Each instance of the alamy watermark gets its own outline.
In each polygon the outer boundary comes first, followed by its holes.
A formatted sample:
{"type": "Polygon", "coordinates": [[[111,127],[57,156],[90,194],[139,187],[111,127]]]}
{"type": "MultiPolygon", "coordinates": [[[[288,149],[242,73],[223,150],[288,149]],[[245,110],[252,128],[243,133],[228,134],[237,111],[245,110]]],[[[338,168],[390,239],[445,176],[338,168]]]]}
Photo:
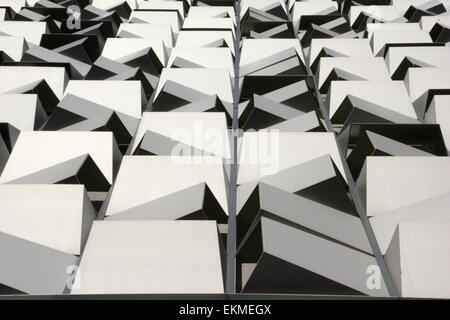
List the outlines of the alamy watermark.
{"type": "Polygon", "coordinates": [[[202,121],[194,121],[193,125],[189,130],[180,128],[174,130],[170,138],[175,143],[172,147],[170,155],[175,163],[186,164],[192,163],[199,164],[231,164],[236,163],[240,165],[254,165],[258,167],[261,175],[266,175],[275,174],[279,169],[279,139],[280,135],[278,129],[258,130],[260,131],[249,130],[244,133],[242,130],[222,130],[214,128],[204,128],[202,121]],[[231,140],[236,138],[238,139],[238,152],[236,158],[234,155],[231,140]]]}
{"type": "Polygon", "coordinates": [[[75,5],[70,5],[67,9],[68,18],[66,22],[66,27],[70,30],[77,30],[81,29],[81,10],[79,6],[75,5]]]}
{"type": "Polygon", "coordinates": [[[367,267],[366,272],[368,275],[366,282],[366,285],[369,290],[377,290],[381,289],[381,282],[382,278],[381,275],[381,271],[378,265],[371,265],[367,267]]]}

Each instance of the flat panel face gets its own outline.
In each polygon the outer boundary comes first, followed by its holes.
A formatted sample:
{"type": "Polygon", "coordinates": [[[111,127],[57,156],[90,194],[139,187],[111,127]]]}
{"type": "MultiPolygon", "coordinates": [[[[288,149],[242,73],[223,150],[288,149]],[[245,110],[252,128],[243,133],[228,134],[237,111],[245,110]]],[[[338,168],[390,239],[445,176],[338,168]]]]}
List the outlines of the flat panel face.
{"type": "Polygon", "coordinates": [[[414,122],[417,117],[416,113],[408,95],[405,85],[402,81],[393,81],[390,80],[386,81],[337,81],[332,84],[330,92],[330,115],[334,116],[341,106],[344,99],[350,96],[360,99],[358,104],[354,104],[358,107],[364,108],[364,102],[367,102],[366,110],[383,114],[383,112],[387,114],[392,113],[398,114],[406,118],[410,118],[410,122],[414,122]]]}
{"type": "Polygon", "coordinates": [[[373,23],[367,25],[368,38],[371,39],[375,31],[410,31],[412,30],[417,31],[421,31],[421,27],[420,27],[419,23],[373,23]]]}
{"type": "MultiPolygon", "coordinates": [[[[104,10],[111,8],[120,4],[124,2],[121,0],[93,0],[92,3],[92,5],[96,7],[102,9],[106,9],[104,10]]],[[[127,4],[133,9],[136,9],[136,3],[144,1],[142,0],[126,0],[127,4]]]]}
{"type": "Polygon", "coordinates": [[[185,30],[181,30],[177,38],[176,46],[181,48],[182,47],[191,47],[195,48],[202,47],[217,47],[224,46],[230,48],[232,52],[235,52],[235,44],[233,38],[233,33],[230,31],[224,31],[220,30],[211,32],[212,31],[205,31],[201,30],[197,31],[185,30]]]}
{"type": "Polygon", "coordinates": [[[447,16],[426,16],[421,18],[421,26],[423,30],[430,31],[435,25],[437,23],[441,24],[445,26],[449,26],[450,24],[450,18],[447,16]]]}
{"type": "Polygon", "coordinates": [[[450,200],[449,193],[445,193],[440,195],[399,208],[370,218],[370,222],[375,234],[382,253],[385,254],[388,249],[390,244],[393,239],[394,234],[399,223],[411,221],[424,223],[432,221],[435,222],[450,222],[450,214],[447,208],[450,204],[450,200]]]}
{"type": "Polygon", "coordinates": [[[383,48],[387,45],[394,43],[394,44],[405,43],[432,43],[432,40],[428,32],[424,31],[390,31],[378,30],[373,32],[372,36],[373,50],[375,55],[379,56],[384,53],[383,48]]]}
{"type": "Polygon", "coordinates": [[[328,50],[331,52],[336,52],[342,55],[352,57],[372,57],[373,53],[371,49],[370,44],[368,39],[313,39],[311,43],[311,48],[310,52],[309,59],[311,65],[317,58],[322,50],[328,50]]]}
{"type": "Polygon", "coordinates": [[[15,61],[20,61],[26,48],[25,39],[24,37],[20,36],[14,37],[16,36],[0,36],[0,46],[5,53],[9,56],[15,61]]]}
{"type": "MultiPolygon", "coordinates": [[[[58,99],[62,98],[65,87],[67,84],[67,75],[65,69],[61,67],[57,67],[23,66],[0,66],[0,78],[7,79],[10,81],[3,81],[0,85],[0,93],[23,93],[21,89],[41,81],[45,80],[47,84],[56,96],[58,99]]],[[[0,32],[1,30],[1,23],[0,25],[0,32]]]]}
{"type": "Polygon", "coordinates": [[[422,68],[412,68],[408,70],[408,73],[405,79],[405,82],[412,101],[414,102],[419,100],[421,96],[431,89],[448,89],[450,81],[449,67],[437,68],[427,67],[422,68]]]}
{"type": "Polygon", "coordinates": [[[109,59],[118,61],[125,60],[128,56],[133,55],[138,51],[144,50],[148,48],[152,48],[155,52],[163,65],[165,62],[165,53],[163,40],[155,38],[145,39],[147,38],[108,38],[105,43],[105,45],[102,52],[102,56],[109,59]]]}
{"type": "Polygon", "coordinates": [[[133,39],[139,38],[150,39],[161,39],[166,47],[172,47],[173,43],[173,38],[172,29],[170,23],[163,23],[153,24],[152,28],[148,28],[148,25],[144,23],[121,23],[119,27],[118,35],[122,38],[133,39]]]}
{"type": "MultiPolygon", "coordinates": [[[[397,282],[401,287],[402,296],[407,297],[420,297],[425,296],[433,298],[450,298],[448,271],[450,264],[450,256],[447,245],[450,240],[449,235],[450,227],[450,223],[438,222],[404,222],[399,224],[396,236],[399,246],[400,253],[397,261],[391,261],[390,268],[400,268],[401,274],[395,275],[398,277],[397,282]]],[[[393,247],[388,250],[394,250],[393,247]]]]}
{"type": "Polygon", "coordinates": [[[20,130],[27,130],[32,131],[35,127],[35,120],[39,117],[43,117],[43,112],[42,107],[38,104],[38,95],[29,94],[25,95],[21,94],[0,94],[0,103],[2,106],[0,109],[0,121],[3,122],[9,123],[20,130]]]}
{"type": "Polygon", "coordinates": [[[227,212],[227,189],[222,159],[215,157],[198,157],[194,158],[163,156],[158,157],[150,156],[127,156],[122,162],[108,208],[107,215],[111,215],[122,211],[168,195],[199,183],[206,182],[225,212],[227,212]]]}
{"type": "Polygon", "coordinates": [[[180,22],[178,17],[178,13],[175,11],[166,11],[162,12],[148,11],[133,11],[130,17],[130,22],[141,23],[170,23],[173,33],[178,33],[180,26],[180,22]]]}
{"type": "Polygon", "coordinates": [[[81,253],[82,246],[83,218],[91,221],[96,217],[92,207],[84,208],[84,201],[85,192],[83,186],[71,185],[0,185],[0,230],[24,239],[64,252],[76,255],[81,253]]]}
{"type": "MultiPolygon", "coordinates": [[[[67,162],[75,158],[85,155],[90,155],[107,179],[112,182],[113,138],[111,132],[24,132],[20,134],[13,152],[0,178],[0,183],[7,183],[43,170],[61,163],[67,162]]],[[[40,183],[45,183],[45,175],[42,182],[40,183]]]]}
{"type": "MultiPolygon", "coordinates": [[[[205,95],[216,95],[225,102],[231,103],[233,100],[232,90],[229,71],[225,69],[210,69],[188,68],[179,68],[171,69],[165,68],[162,72],[156,95],[156,96],[160,93],[164,86],[169,81],[174,82],[184,87],[187,87],[205,95]]],[[[190,99],[190,95],[186,94],[186,96],[183,95],[184,91],[180,88],[179,93],[181,98],[190,99]]]]}
{"type": "Polygon", "coordinates": [[[443,46],[432,46],[414,47],[412,44],[411,46],[401,47],[393,47],[388,49],[387,55],[387,59],[389,70],[391,75],[394,75],[400,68],[405,59],[411,60],[420,65],[426,66],[443,67],[449,67],[450,65],[447,58],[448,57],[450,48],[443,46]]]}
{"type": "MultiPolygon", "coordinates": [[[[132,152],[134,152],[147,132],[151,131],[172,140],[180,142],[207,153],[228,159],[230,158],[229,137],[225,115],[218,112],[213,113],[189,112],[144,112],[142,118],[142,120],[135,136],[132,152]],[[209,135],[211,139],[205,139],[209,135]]],[[[193,151],[188,154],[193,156],[193,151]]]]}
{"type": "Polygon", "coordinates": [[[337,70],[345,80],[368,80],[387,81],[390,79],[385,62],[382,58],[376,58],[372,57],[366,58],[349,58],[345,57],[327,58],[321,58],[319,70],[319,81],[318,85],[322,87],[331,72],[337,70]]]}
{"type": "Polygon", "coordinates": [[[383,19],[393,23],[395,19],[401,18],[401,13],[397,7],[393,6],[352,6],[350,9],[350,23],[353,24],[361,12],[366,12],[370,14],[370,16],[380,19],[383,19]]]}
{"type": "Polygon", "coordinates": [[[259,133],[246,133],[242,138],[239,157],[240,166],[238,182],[240,184],[256,180],[268,175],[272,175],[282,170],[322,156],[328,154],[332,157],[335,164],[343,174],[343,168],[341,163],[338,148],[331,133],[314,133],[274,132],[267,131],[259,133]],[[257,148],[258,143],[261,147],[257,148]]]}
{"type": "Polygon", "coordinates": [[[73,293],[78,294],[135,293],[223,293],[223,282],[216,223],[212,222],[196,222],[140,221],[107,221],[95,222],[81,262],[73,293]]]}
{"type": "Polygon", "coordinates": [[[395,209],[446,193],[450,192],[450,159],[446,157],[370,157],[367,161],[367,214],[370,216],[381,215],[395,209]]]}
{"type": "Polygon", "coordinates": [[[35,294],[178,294],[246,298],[248,294],[346,296],[447,298],[450,285],[445,277],[450,247],[445,226],[450,220],[450,0],[109,0],[0,0],[0,294],[28,293],[35,294]],[[82,263],[78,273],[74,262],[82,263]]]}
{"type": "Polygon", "coordinates": [[[243,41],[242,48],[242,56],[240,62],[240,66],[243,76],[250,70],[249,65],[256,63],[260,60],[261,61],[268,59],[277,55],[283,58],[283,51],[291,50],[297,53],[301,61],[304,61],[304,57],[299,42],[293,39],[249,39],[243,41]]]}
{"type": "Polygon", "coordinates": [[[443,95],[438,95],[433,98],[433,102],[431,103],[430,108],[425,117],[425,121],[429,123],[439,123],[446,146],[448,151],[450,151],[450,112],[446,106],[447,106],[450,101],[450,97],[443,95]]]}
{"type": "Polygon", "coordinates": [[[70,81],[65,91],[65,95],[74,95],[101,105],[107,106],[117,111],[128,115],[135,118],[140,118],[141,114],[141,90],[140,83],[136,81],[70,81]]]}
{"type": "MultiPolygon", "coordinates": [[[[0,32],[7,35],[14,36],[23,36],[29,45],[39,45],[42,34],[47,33],[47,27],[45,22],[11,21],[7,21],[5,18],[5,21],[0,21],[0,32]]],[[[20,6],[20,2],[14,1],[16,9],[20,6]]]]}
{"type": "Polygon", "coordinates": [[[176,66],[180,67],[179,63],[180,65],[180,60],[186,61],[187,59],[188,62],[181,63],[181,67],[185,63],[186,63],[186,66],[193,66],[197,65],[199,67],[215,69],[228,69],[231,76],[234,76],[234,65],[231,52],[228,48],[173,48],[170,55],[168,62],[168,66],[176,67],[176,66]]]}
{"type": "Polygon", "coordinates": [[[70,283],[68,270],[73,270],[78,258],[70,254],[55,250],[11,235],[6,233],[0,232],[0,253],[1,257],[0,282],[5,285],[12,288],[28,294],[41,295],[58,295],[63,294],[67,284],[70,283]],[[33,272],[30,272],[30,266],[33,266],[33,272]]]}

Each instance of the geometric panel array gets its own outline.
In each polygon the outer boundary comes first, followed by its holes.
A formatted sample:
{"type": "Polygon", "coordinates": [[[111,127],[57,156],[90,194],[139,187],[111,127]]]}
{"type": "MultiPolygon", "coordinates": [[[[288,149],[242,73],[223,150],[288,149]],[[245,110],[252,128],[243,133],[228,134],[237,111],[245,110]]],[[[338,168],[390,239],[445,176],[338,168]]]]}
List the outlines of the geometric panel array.
{"type": "Polygon", "coordinates": [[[450,298],[450,213],[450,1],[446,0],[303,0],[0,0],[0,294],[269,294],[342,295],[346,296],[450,298]]]}

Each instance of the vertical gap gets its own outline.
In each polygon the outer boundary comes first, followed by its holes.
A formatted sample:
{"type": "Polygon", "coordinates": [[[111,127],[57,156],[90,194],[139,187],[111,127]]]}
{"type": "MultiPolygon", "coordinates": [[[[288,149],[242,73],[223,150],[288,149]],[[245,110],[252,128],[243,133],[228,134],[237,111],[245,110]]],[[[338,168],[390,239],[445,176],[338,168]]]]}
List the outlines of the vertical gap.
{"type": "Polygon", "coordinates": [[[236,290],[236,231],[237,227],[236,223],[237,207],[237,183],[238,161],[238,135],[239,131],[238,124],[238,109],[240,92],[239,87],[239,73],[240,51],[240,40],[241,36],[240,23],[240,0],[234,0],[234,7],[236,20],[234,46],[235,47],[234,78],[233,98],[232,131],[231,146],[232,160],[230,170],[230,183],[229,206],[228,231],[227,238],[227,259],[226,282],[226,294],[234,294],[236,290]]]}

